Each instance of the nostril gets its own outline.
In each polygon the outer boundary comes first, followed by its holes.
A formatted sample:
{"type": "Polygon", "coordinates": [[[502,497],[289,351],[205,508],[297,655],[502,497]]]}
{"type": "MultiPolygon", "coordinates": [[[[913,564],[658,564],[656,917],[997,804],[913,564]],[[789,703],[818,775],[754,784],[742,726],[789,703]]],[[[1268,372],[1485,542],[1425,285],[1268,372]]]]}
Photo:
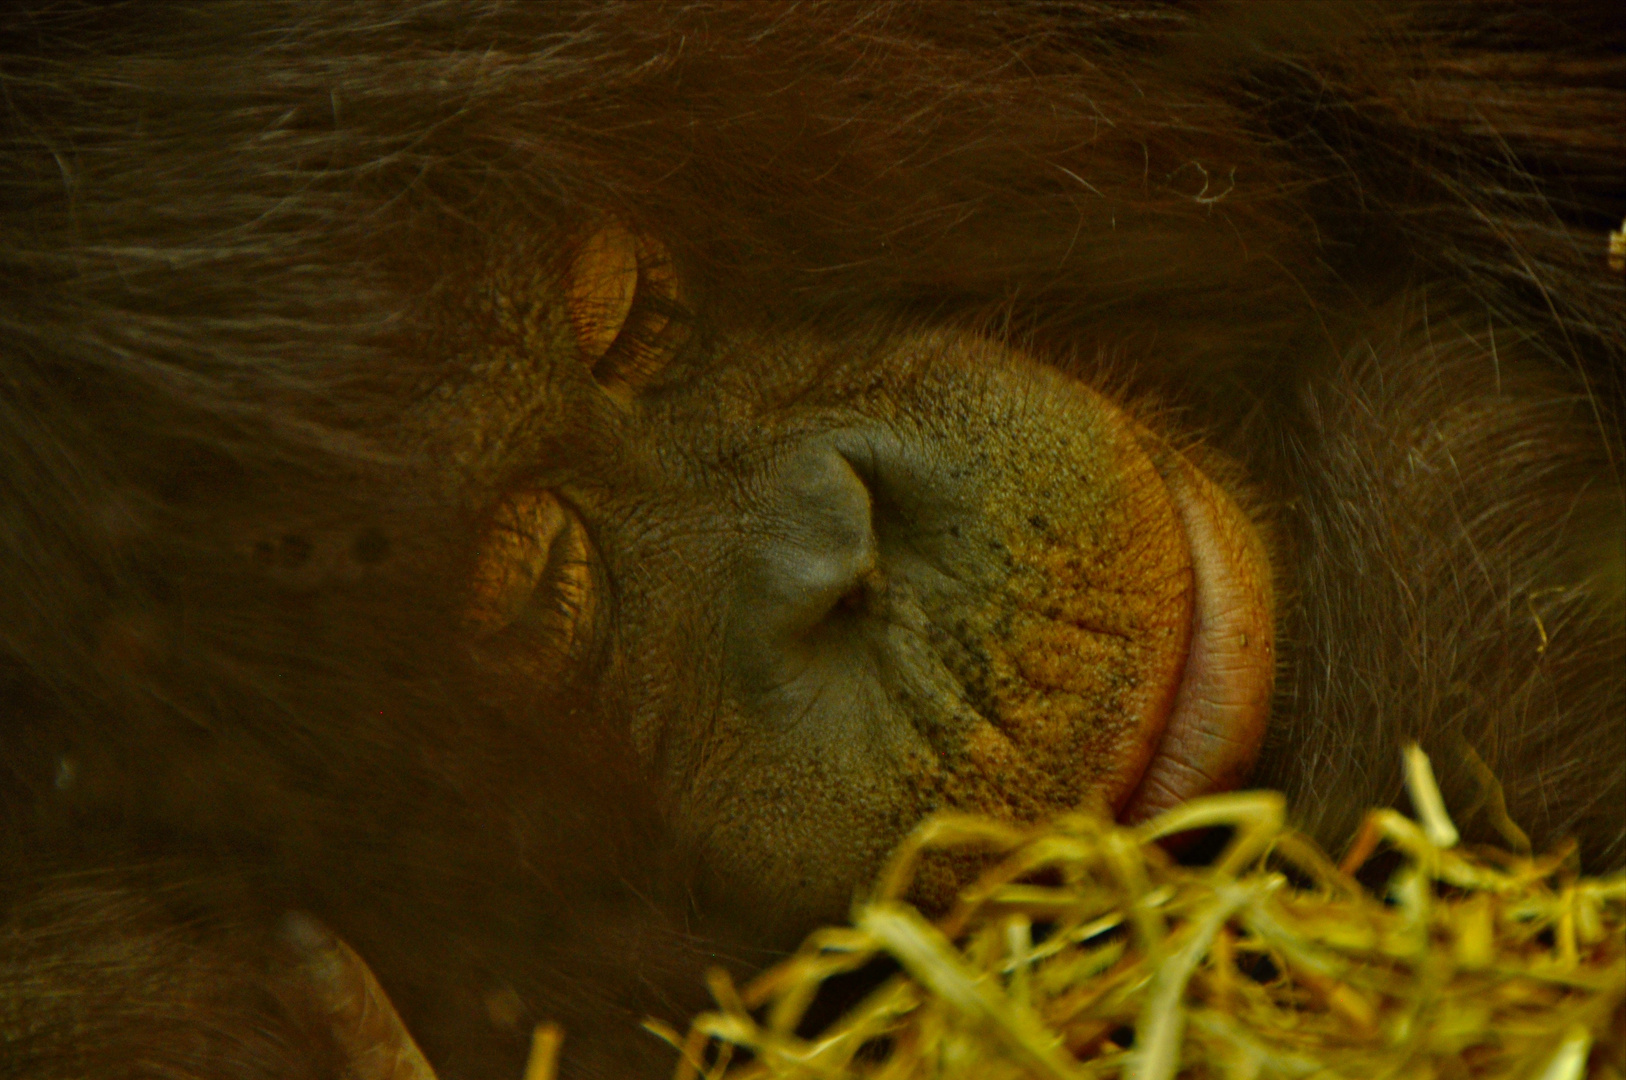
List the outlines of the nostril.
{"type": "Polygon", "coordinates": [[[882,565],[877,561],[861,574],[837,602],[836,611],[854,614],[873,613],[886,596],[889,586],[888,578],[882,565]]]}
{"type": "Polygon", "coordinates": [[[873,569],[859,576],[848,589],[837,598],[830,610],[831,617],[842,619],[858,617],[872,612],[878,600],[885,590],[884,578],[878,569],[873,569]]]}

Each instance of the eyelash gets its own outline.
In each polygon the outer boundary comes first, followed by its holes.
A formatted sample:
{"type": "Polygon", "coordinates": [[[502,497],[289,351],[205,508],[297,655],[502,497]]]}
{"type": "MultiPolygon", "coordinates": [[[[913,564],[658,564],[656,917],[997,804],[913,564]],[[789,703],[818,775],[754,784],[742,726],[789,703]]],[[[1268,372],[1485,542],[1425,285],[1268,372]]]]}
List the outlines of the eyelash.
{"type": "Polygon", "coordinates": [[[673,330],[684,323],[683,313],[676,302],[659,294],[660,288],[641,262],[632,303],[622,327],[608,349],[594,361],[591,370],[595,380],[608,391],[634,394],[646,388],[665,367],[678,344],[673,330]]]}

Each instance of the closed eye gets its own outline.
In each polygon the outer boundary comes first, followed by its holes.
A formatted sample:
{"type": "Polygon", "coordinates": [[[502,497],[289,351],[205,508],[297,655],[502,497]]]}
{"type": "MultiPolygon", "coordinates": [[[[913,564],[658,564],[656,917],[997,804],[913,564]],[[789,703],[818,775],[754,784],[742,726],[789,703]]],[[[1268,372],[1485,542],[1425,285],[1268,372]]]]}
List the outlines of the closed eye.
{"type": "Polygon", "coordinates": [[[580,517],[556,496],[546,491],[524,491],[507,498],[498,508],[478,549],[467,619],[477,638],[490,642],[511,629],[522,639],[509,643],[526,652],[559,656],[568,654],[585,629],[594,605],[590,542],[580,517]]]}
{"type": "Polygon", "coordinates": [[[565,282],[567,307],[578,344],[597,383],[614,398],[626,402],[650,385],[660,374],[681,342],[683,320],[676,271],[667,248],[651,237],[634,233],[614,218],[581,244],[573,259],[565,282]]]}

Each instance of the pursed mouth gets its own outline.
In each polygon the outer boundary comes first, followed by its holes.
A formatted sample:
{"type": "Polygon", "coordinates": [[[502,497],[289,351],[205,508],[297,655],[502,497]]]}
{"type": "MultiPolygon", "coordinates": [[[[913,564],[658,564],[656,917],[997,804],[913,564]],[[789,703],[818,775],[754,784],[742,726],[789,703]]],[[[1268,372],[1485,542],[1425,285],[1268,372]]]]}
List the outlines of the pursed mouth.
{"type": "Polygon", "coordinates": [[[1274,606],[1270,562],[1261,538],[1241,508],[1211,480],[1177,452],[1159,456],[1158,466],[1190,548],[1194,592],[1190,646],[1170,713],[1151,758],[1137,785],[1119,808],[1118,818],[1129,823],[1145,820],[1192,798],[1245,784],[1262,741],[1271,704],[1275,673],[1274,606]]]}

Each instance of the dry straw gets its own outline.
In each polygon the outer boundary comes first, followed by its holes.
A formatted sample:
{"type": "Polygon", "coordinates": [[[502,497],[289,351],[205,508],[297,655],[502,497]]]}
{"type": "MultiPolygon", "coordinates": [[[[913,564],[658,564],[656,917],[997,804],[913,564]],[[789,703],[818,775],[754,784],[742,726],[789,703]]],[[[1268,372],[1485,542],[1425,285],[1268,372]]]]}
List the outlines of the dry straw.
{"type": "Polygon", "coordinates": [[[942,815],[924,822],[895,853],[871,894],[856,903],[851,927],[816,930],[795,955],[738,989],[721,970],[709,980],[718,1009],[697,1016],[687,1037],[654,1022],[649,1026],[681,1050],[677,1080],[858,1080],[1072,1080],[1085,1077],[1363,1080],[1516,1077],[1534,1080],[1621,1080],[1626,1025],[1626,875],[1580,876],[1571,847],[1537,857],[1460,845],[1424,756],[1408,750],[1408,784],[1417,822],[1390,810],[1372,810],[1341,866],[1287,826],[1280,794],[1250,791],[1195,800],[1137,828],[1072,813],[1032,830],[968,816],[942,815]],[[904,901],[923,853],[992,851],[998,864],[961,893],[957,906],[934,924],[904,901]],[[797,1031],[822,982],[889,955],[900,969],[817,1035],[797,1031]],[[1156,842],[1161,837],[1218,825],[1232,829],[1228,847],[1207,867],[1177,866],[1156,842]],[[1362,887],[1353,873],[1382,849],[1398,862],[1379,896],[1362,887]]]}

